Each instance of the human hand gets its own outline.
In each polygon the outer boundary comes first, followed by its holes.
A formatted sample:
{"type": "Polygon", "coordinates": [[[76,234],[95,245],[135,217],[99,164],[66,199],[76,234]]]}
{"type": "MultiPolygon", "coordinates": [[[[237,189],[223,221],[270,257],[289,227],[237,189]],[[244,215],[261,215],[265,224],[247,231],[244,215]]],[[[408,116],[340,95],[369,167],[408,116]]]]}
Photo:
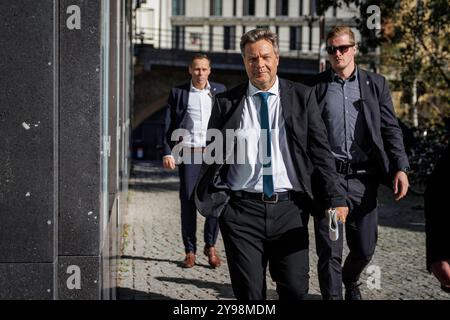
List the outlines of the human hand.
{"type": "Polygon", "coordinates": [[[349,208],[347,207],[336,207],[336,212],[337,220],[343,222],[341,223],[345,223],[349,212],[349,208]]]}
{"type": "Polygon", "coordinates": [[[164,156],[163,159],[163,167],[166,169],[174,170],[176,166],[175,161],[173,157],[174,156],[168,155],[170,156],[164,156]]]}
{"type": "Polygon", "coordinates": [[[439,281],[443,287],[450,288],[450,260],[441,260],[443,261],[438,261],[433,263],[431,266],[431,270],[434,275],[439,281]]]}
{"type": "Polygon", "coordinates": [[[394,179],[393,189],[394,193],[394,197],[397,201],[403,198],[407,193],[409,187],[409,183],[408,178],[405,172],[401,171],[398,171],[395,176],[394,179]]]}

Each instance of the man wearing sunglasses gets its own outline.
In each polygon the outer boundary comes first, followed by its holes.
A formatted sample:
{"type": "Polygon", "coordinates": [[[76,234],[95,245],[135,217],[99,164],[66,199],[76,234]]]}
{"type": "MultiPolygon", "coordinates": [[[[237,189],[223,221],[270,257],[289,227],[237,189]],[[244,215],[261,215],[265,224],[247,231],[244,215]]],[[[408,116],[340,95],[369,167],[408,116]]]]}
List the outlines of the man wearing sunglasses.
{"type": "Polygon", "coordinates": [[[339,237],[335,242],[331,240],[329,234],[329,222],[320,203],[322,190],[320,185],[313,186],[316,200],[314,215],[319,282],[323,299],[342,299],[342,282],[345,287],[345,300],[362,300],[359,278],[362,272],[371,260],[375,250],[377,239],[377,191],[380,183],[384,183],[393,188],[394,197],[397,201],[405,196],[409,185],[406,173],[409,166],[403,143],[402,134],[394,110],[387,82],[384,77],[361,69],[355,64],[356,44],[353,32],[348,26],[333,27],[327,35],[327,51],[331,69],[319,74],[313,78],[309,84],[314,86],[319,108],[328,131],[328,137],[335,160],[341,186],[346,190],[349,213],[347,217],[341,217],[338,234],[343,235],[344,226],[349,252],[342,267],[343,237],[339,237]]]}

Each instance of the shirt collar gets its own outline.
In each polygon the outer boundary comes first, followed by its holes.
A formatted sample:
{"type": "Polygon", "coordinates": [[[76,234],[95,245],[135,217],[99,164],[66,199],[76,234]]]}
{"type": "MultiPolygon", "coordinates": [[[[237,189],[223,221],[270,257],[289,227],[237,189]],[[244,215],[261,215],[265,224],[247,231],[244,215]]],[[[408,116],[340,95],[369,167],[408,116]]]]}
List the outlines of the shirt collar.
{"type": "Polygon", "coordinates": [[[336,81],[352,81],[356,80],[356,79],[358,75],[358,69],[356,65],[355,64],[355,68],[352,73],[346,80],[342,80],[332,68],[331,71],[331,82],[336,81]]]}
{"type": "Polygon", "coordinates": [[[210,91],[211,89],[211,87],[209,81],[207,81],[207,85],[206,86],[204,89],[197,89],[193,84],[191,79],[190,84],[190,90],[191,92],[195,92],[210,91]]]}
{"type": "MultiPolygon", "coordinates": [[[[279,94],[279,83],[278,76],[276,76],[276,79],[274,84],[269,90],[265,91],[268,92],[272,95],[278,96],[279,94]]],[[[251,96],[253,96],[260,92],[265,92],[257,88],[249,81],[248,95],[251,96]]]]}

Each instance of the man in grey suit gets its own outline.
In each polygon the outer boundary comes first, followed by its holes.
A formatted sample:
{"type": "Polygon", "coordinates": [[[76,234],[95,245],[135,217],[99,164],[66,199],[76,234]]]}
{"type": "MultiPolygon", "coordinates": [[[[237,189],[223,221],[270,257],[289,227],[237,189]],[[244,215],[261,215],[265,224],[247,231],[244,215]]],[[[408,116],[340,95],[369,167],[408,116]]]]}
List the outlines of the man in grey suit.
{"type": "MultiPolygon", "coordinates": [[[[183,147],[184,159],[188,158],[187,163],[180,163],[179,167],[182,235],[186,255],[182,265],[186,268],[190,268],[195,265],[197,248],[196,241],[197,210],[193,196],[193,192],[201,165],[201,160],[206,141],[206,131],[211,111],[213,96],[226,90],[225,85],[207,81],[211,72],[210,58],[204,54],[197,54],[192,57],[189,67],[191,78],[190,82],[174,88],[171,90],[168,101],[165,120],[166,140],[163,159],[163,168],[174,170],[177,162],[171,153],[176,144],[183,147]],[[182,137],[178,137],[174,140],[172,135],[176,129],[183,129],[186,134],[182,137]]],[[[217,254],[215,247],[219,229],[216,217],[210,217],[205,220],[204,229],[204,253],[208,258],[209,265],[214,268],[220,266],[220,259],[217,254]]]]}

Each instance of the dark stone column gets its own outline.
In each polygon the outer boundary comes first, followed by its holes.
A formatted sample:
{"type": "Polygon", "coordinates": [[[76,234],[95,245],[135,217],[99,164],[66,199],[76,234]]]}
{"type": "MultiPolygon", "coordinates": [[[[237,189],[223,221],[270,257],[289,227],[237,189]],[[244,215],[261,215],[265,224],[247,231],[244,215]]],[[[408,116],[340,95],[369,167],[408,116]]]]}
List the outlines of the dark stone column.
{"type": "Polygon", "coordinates": [[[59,90],[60,104],[59,121],[60,125],[59,136],[59,213],[58,238],[59,272],[59,298],[83,299],[100,298],[99,264],[101,247],[102,211],[101,197],[102,187],[101,154],[102,146],[102,93],[101,14],[101,1],[71,0],[61,0],[59,10],[60,16],[59,33],[60,75],[59,90]],[[77,281],[83,284],[76,286],[77,281]]]}
{"type": "Polygon", "coordinates": [[[55,48],[55,25],[53,1],[43,1],[39,4],[24,0],[0,2],[0,48],[0,146],[0,243],[0,298],[5,299],[19,298],[36,299],[46,299],[54,297],[53,272],[56,255],[55,246],[55,231],[57,224],[57,185],[55,181],[58,169],[56,165],[57,139],[58,124],[54,120],[59,106],[56,98],[57,58],[55,48]]]}
{"type": "Polygon", "coordinates": [[[0,208],[0,299],[106,299],[115,297],[116,275],[115,268],[118,255],[119,216],[123,210],[118,201],[123,188],[122,179],[123,168],[127,168],[127,157],[119,146],[124,136],[128,136],[128,118],[118,118],[129,105],[129,86],[126,93],[122,88],[124,74],[122,70],[131,64],[130,58],[126,60],[119,44],[130,44],[129,34],[115,30],[130,24],[124,9],[130,10],[130,0],[43,0],[38,3],[27,0],[5,0],[0,2],[0,89],[0,208]]]}

